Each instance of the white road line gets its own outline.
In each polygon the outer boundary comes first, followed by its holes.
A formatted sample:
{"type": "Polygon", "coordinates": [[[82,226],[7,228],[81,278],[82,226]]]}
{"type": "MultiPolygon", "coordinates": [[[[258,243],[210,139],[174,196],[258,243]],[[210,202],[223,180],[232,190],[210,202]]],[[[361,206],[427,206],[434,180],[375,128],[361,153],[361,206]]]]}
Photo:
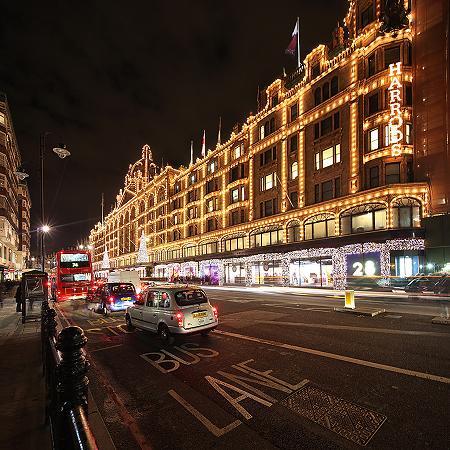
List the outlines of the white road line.
{"type": "Polygon", "coordinates": [[[118,344],[116,345],[112,345],[107,347],[91,350],[89,350],[89,353],[92,353],[100,351],[107,350],[112,348],[116,348],[121,346],[124,344],[118,344]]]}
{"type": "Polygon", "coordinates": [[[345,362],[357,365],[369,367],[410,376],[422,379],[439,382],[446,384],[450,384],[450,378],[440,376],[416,371],[396,367],[364,360],[331,353],[307,348],[285,343],[248,336],[219,330],[213,332],[239,339],[255,342],[305,353],[345,362]]]}
{"type": "Polygon", "coordinates": [[[229,424],[224,428],[220,428],[215,425],[195,408],[183,398],[174,390],[171,390],[167,392],[188,411],[196,418],[213,434],[217,437],[219,437],[227,433],[238,426],[242,423],[240,420],[236,420],[229,424]]]}
{"type": "MultiPolygon", "coordinates": [[[[252,323],[269,324],[293,326],[324,329],[339,330],[345,330],[361,332],[368,332],[390,334],[392,334],[422,336],[428,336],[445,337],[450,338],[450,333],[430,332],[425,331],[403,330],[397,330],[380,328],[360,327],[333,325],[317,324],[297,322],[290,322],[270,320],[259,320],[251,320],[252,323]]],[[[227,318],[226,314],[221,322],[226,322],[237,321],[241,322],[247,319],[233,318],[227,318]]]]}

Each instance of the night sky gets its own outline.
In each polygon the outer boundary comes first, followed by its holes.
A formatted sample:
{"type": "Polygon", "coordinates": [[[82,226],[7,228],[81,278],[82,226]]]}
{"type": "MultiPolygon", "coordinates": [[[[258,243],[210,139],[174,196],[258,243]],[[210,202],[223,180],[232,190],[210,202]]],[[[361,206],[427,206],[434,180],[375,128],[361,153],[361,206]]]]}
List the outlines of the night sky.
{"type": "Polygon", "coordinates": [[[347,9],[347,0],[283,1],[276,2],[238,1],[137,1],[125,2],[93,0],[89,2],[19,1],[2,2],[0,13],[0,90],[7,94],[25,171],[30,174],[29,182],[32,198],[32,231],[39,225],[39,175],[38,166],[39,134],[49,130],[48,148],[64,142],[73,155],[62,161],[49,150],[46,157],[45,189],[46,215],[50,224],[55,227],[47,242],[48,252],[74,244],[85,237],[101,215],[101,192],[105,194],[105,212],[110,211],[130,163],[138,159],[143,145],[149,143],[158,166],[162,159],[175,167],[189,162],[190,140],[194,140],[195,155],[200,155],[202,129],[206,129],[206,144],[213,149],[217,139],[218,118],[222,115],[222,140],[227,140],[234,124],[243,122],[251,111],[255,112],[257,88],[266,86],[281,74],[284,66],[289,74],[295,67],[295,61],[285,54],[296,19],[300,15],[302,57],[319,43],[329,42],[338,19],[342,21],[347,9]]]}

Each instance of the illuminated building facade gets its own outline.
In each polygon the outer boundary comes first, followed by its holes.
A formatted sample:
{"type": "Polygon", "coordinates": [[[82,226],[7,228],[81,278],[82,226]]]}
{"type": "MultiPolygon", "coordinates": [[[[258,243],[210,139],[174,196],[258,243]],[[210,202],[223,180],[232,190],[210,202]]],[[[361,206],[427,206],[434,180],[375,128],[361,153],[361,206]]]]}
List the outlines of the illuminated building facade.
{"type": "Polygon", "coordinates": [[[0,93],[0,271],[2,278],[8,278],[13,279],[17,277],[23,268],[27,267],[30,251],[30,213],[31,203],[28,188],[25,181],[20,181],[16,173],[21,165],[21,158],[14,130],[7,99],[5,94],[0,93]]]}
{"type": "Polygon", "coordinates": [[[142,158],[130,167],[112,212],[90,232],[90,242],[94,249],[94,269],[99,273],[106,248],[111,268],[144,267],[155,277],[170,279],[198,277],[217,284],[266,284],[345,287],[349,276],[377,275],[381,277],[412,275],[422,270],[425,244],[423,220],[432,215],[433,195],[429,178],[416,176],[415,149],[414,45],[415,27],[414,10],[407,14],[408,2],[350,1],[344,27],[336,28],[330,45],[319,45],[305,57],[304,66],[291,75],[274,81],[260,98],[257,113],[249,116],[243,125],[233,130],[229,139],[188,167],[158,169],[154,163],[149,146],[143,146],[142,158]],[[141,236],[146,238],[149,263],[137,262],[141,236]]]}

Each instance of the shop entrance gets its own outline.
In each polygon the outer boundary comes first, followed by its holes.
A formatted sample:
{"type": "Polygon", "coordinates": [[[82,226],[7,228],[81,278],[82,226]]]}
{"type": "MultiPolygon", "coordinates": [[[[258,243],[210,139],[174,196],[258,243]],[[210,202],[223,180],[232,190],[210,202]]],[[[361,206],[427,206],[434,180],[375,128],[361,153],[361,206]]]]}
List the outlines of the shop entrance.
{"type": "Polygon", "coordinates": [[[240,263],[234,264],[228,263],[224,265],[225,277],[225,284],[232,284],[245,285],[246,274],[245,265],[244,263],[240,263]]]}
{"type": "Polygon", "coordinates": [[[290,283],[295,286],[314,287],[333,287],[333,277],[332,262],[331,258],[316,258],[318,259],[299,260],[295,260],[290,263],[290,283]]]}
{"type": "Polygon", "coordinates": [[[252,283],[262,285],[283,285],[282,268],[281,261],[263,261],[259,262],[252,263],[252,283]]]}

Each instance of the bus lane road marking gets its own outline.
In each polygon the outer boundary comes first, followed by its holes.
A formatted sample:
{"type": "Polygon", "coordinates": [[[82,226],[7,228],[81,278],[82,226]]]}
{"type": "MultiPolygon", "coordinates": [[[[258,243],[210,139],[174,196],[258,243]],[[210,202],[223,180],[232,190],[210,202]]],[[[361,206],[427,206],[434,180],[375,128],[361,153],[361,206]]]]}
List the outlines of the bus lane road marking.
{"type": "MultiPolygon", "coordinates": [[[[304,379],[298,383],[293,384],[272,375],[272,370],[261,371],[248,365],[255,360],[251,359],[232,365],[233,372],[226,372],[222,370],[216,371],[222,378],[216,376],[206,375],[204,378],[212,388],[222,396],[244,419],[249,420],[254,416],[241,404],[244,400],[251,400],[268,408],[279,401],[260,389],[264,388],[271,389],[289,395],[303,388],[310,380],[304,379]],[[253,386],[255,383],[258,387],[253,386]]],[[[185,399],[173,389],[167,392],[190,413],[210,432],[217,437],[221,437],[239,426],[243,422],[240,420],[235,420],[222,428],[216,425],[194,406],[185,399]]]]}
{"type": "Polygon", "coordinates": [[[229,336],[238,339],[265,344],[271,346],[277,347],[331,359],[345,362],[356,365],[374,368],[382,370],[401,374],[427,380],[446,384],[450,384],[450,378],[437,375],[410,370],[365,360],[332,353],[280,342],[229,332],[218,330],[214,330],[213,333],[229,336]]]}

